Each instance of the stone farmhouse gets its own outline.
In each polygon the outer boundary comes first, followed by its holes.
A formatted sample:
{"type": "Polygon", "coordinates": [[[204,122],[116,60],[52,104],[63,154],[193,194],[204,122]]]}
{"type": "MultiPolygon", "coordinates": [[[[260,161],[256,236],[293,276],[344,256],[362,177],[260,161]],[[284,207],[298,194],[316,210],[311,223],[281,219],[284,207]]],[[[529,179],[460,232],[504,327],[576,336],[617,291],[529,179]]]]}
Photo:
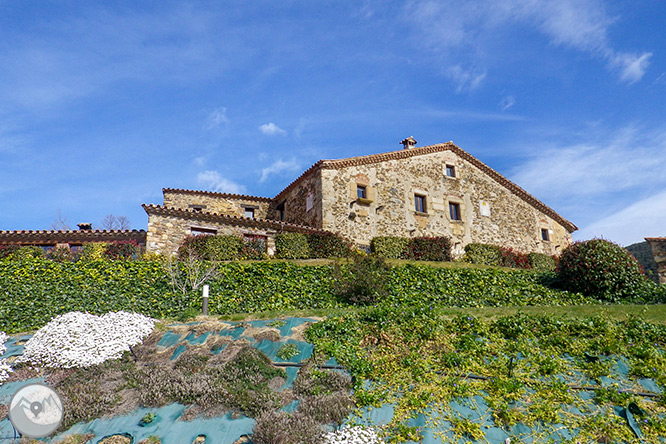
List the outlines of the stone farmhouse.
{"type": "Polygon", "coordinates": [[[334,160],[319,160],[273,198],[222,193],[165,188],[163,205],[142,205],[149,216],[146,251],[173,255],[186,236],[201,234],[237,234],[249,239],[265,239],[268,255],[274,252],[274,237],[277,233],[325,231],[337,233],[365,249],[369,247],[371,239],[378,236],[418,237],[423,236],[450,236],[453,242],[455,256],[461,256],[465,245],[476,242],[501,245],[525,252],[539,252],[551,255],[558,254],[571,242],[571,234],[577,227],[521,188],[451,142],[420,147],[412,137],[402,140],[404,148],[398,151],[334,160]]]}

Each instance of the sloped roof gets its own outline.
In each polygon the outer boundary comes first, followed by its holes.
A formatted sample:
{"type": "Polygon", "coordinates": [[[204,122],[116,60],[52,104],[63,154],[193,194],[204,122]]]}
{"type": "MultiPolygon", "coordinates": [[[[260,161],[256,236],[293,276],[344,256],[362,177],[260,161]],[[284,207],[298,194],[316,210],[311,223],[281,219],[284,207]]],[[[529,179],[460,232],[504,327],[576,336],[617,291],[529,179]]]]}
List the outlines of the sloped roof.
{"type": "Polygon", "coordinates": [[[273,230],[280,232],[282,231],[308,233],[323,233],[327,231],[312,228],[307,226],[266,219],[257,219],[207,212],[173,208],[150,204],[143,204],[142,207],[148,215],[163,215],[195,220],[198,221],[205,221],[230,225],[273,230]]]}
{"type": "Polygon", "coordinates": [[[314,164],[278,194],[274,199],[279,201],[291,190],[306,178],[323,169],[336,169],[402,159],[439,152],[450,151],[474,165],[512,193],[541,212],[547,215],[571,232],[576,231],[578,227],[560,215],[519,186],[509,180],[502,175],[456,145],[452,141],[447,143],[404,149],[383,153],[332,160],[321,160],[314,164]]]}
{"type": "Polygon", "coordinates": [[[14,231],[0,231],[0,244],[19,245],[45,245],[61,243],[77,243],[100,242],[108,242],[126,240],[134,240],[141,244],[145,244],[146,236],[146,230],[16,230],[14,231]]]}
{"type": "Polygon", "coordinates": [[[213,197],[217,197],[234,199],[238,199],[258,201],[270,202],[274,199],[271,198],[255,196],[227,193],[209,191],[197,190],[182,189],[172,188],[163,188],[163,194],[169,192],[173,193],[186,194],[205,195],[213,197]]]}

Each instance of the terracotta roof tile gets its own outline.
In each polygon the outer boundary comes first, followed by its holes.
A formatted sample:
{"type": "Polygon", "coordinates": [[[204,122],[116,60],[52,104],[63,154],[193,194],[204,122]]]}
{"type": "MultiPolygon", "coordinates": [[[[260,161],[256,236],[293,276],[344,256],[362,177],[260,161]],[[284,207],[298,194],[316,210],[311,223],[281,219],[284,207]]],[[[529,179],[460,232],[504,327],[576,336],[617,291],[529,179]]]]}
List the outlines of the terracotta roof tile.
{"type": "Polygon", "coordinates": [[[0,244],[12,244],[17,245],[36,244],[71,243],[84,242],[128,240],[136,240],[138,243],[145,244],[146,234],[146,230],[16,230],[12,231],[0,231],[0,244]]]}
{"type": "Polygon", "coordinates": [[[148,204],[141,205],[148,215],[164,215],[190,219],[194,220],[215,222],[225,224],[255,228],[260,228],[280,231],[284,231],[308,233],[323,233],[327,231],[312,228],[307,226],[266,219],[257,219],[207,212],[189,210],[185,209],[171,208],[158,205],[148,204]]]}
{"type": "Polygon", "coordinates": [[[215,192],[211,191],[195,190],[183,189],[167,188],[163,188],[163,194],[169,192],[183,194],[195,194],[236,199],[240,199],[269,202],[272,202],[273,198],[262,197],[238,194],[215,192]]]}

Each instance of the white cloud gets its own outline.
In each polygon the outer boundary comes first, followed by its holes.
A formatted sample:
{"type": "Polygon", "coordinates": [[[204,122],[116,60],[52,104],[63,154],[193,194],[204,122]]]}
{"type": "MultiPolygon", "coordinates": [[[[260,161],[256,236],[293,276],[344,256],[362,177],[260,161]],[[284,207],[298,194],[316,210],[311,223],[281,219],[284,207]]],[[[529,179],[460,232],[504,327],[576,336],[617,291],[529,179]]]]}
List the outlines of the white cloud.
{"type": "Polygon", "coordinates": [[[534,142],[530,159],[515,169],[512,180],[531,192],[556,198],[597,195],[642,187],[646,184],[666,184],[666,133],[640,134],[636,128],[628,127],[606,139],[595,140],[574,145],[549,145],[546,149],[540,142],[534,142]]]}
{"type": "Polygon", "coordinates": [[[199,173],[197,176],[197,182],[208,190],[227,193],[238,194],[242,194],[246,193],[246,188],[243,186],[221,176],[219,172],[210,170],[199,173]]]}
{"type": "Polygon", "coordinates": [[[486,72],[472,69],[467,70],[458,65],[450,67],[447,71],[447,76],[457,84],[456,91],[458,93],[475,91],[486,77],[486,72]]]}
{"type": "Polygon", "coordinates": [[[602,237],[625,246],[638,242],[642,242],[645,237],[663,237],[666,233],[663,221],[666,210],[666,191],[634,203],[616,213],[588,225],[575,234],[576,239],[583,240],[602,237]]]}
{"type": "Polygon", "coordinates": [[[294,159],[288,161],[284,161],[280,159],[268,167],[262,169],[261,176],[259,181],[260,183],[266,181],[270,175],[279,174],[283,172],[292,172],[300,170],[300,164],[294,159]]]}
{"type": "Polygon", "coordinates": [[[643,53],[640,57],[632,54],[618,54],[611,62],[612,65],[617,66],[620,70],[620,74],[621,80],[625,81],[631,84],[641,80],[649,65],[649,60],[653,53],[643,53]]]}
{"type": "Polygon", "coordinates": [[[227,107],[220,107],[211,112],[208,116],[206,120],[208,129],[210,129],[229,123],[229,120],[227,116],[227,107]]]}
{"type": "MultiPolygon", "coordinates": [[[[417,25],[415,29],[422,34],[422,43],[444,56],[443,64],[449,63],[445,57],[458,50],[463,52],[456,53],[470,64],[481,67],[477,71],[477,85],[483,78],[489,49],[501,34],[513,29],[518,25],[526,25],[534,28],[549,38],[551,45],[564,46],[588,53],[595,58],[606,60],[611,70],[619,69],[620,80],[633,83],[641,79],[649,65],[650,53],[634,54],[620,52],[613,47],[609,37],[611,26],[618,20],[607,13],[605,3],[600,0],[475,0],[464,2],[421,0],[413,0],[407,4],[405,11],[417,25]]],[[[455,70],[446,73],[457,85],[458,92],[474,90],[463,85],[455,70]]]]}
{"type": "Polygon", "coordinates": [[[513,96],[509,95],[504,97],[503,97],[501,101],[499,102],[498,107],[501,111],[505,111],[514,106],[516,102],[515,98],[513,96]]]}
{"type": "Polygon", "coordinates": [[[278,135],[279,135],[283,136],[287,134],[287,132],[275,124],[271,122],[271,123],[264,124],[259,127],[259,129],[263,134],[271,136],[278,135]]]}
{"type": "Polygon", "coordinates": [[[206,163],[206,158],[204,157],[197,157],[192,160],[194,165],[200,168],[204,166],[206,163]]]}

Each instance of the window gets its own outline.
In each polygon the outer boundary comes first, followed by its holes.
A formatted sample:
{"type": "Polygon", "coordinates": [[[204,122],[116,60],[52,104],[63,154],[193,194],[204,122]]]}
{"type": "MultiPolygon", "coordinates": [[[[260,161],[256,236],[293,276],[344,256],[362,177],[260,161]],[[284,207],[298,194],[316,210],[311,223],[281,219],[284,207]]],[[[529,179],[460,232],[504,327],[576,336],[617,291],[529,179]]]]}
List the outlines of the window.
{"type": "Polygon", "coordinates": [[[415,211],[418,212],[423,213],[427,213],[426,200],[426,196],[415,194],[415,211]]]}
{"type": "Polygon", "coordinates": [[[285,202],[281,202],[276,208],[276,209],[278,213],[278,217],[280,221],[284,221],[285,217],[285,202]]]}
{"type": "Polygon", "coordinates": [[[216,235],[218,230],[214,229],[197,227],[191,227],[190,231],[192,235],[216,235]]]}
{"type": "Polygon", "coordinates": [[[244,214],[246,218],[254,219],[255,215],[255,209],[253,208],[247,208],[247,206],[244,210],[244,214]]]}
{"type": "Polygon", "coordinates": [[[206,205],[199,205],[191,204],[187,206],[192,210],[196,212],[202,212],[206,209],[206,205]]]}
{"type": "Polygon", "coordinates": [[[460,204],[451,202],[449,203],[450,219],[451,220],[455,221],[459,221],[462,219],[461,216],[460,204]]]}
{"type": "Polygon", "coordinates": [[[456,177],[455,167],[456,166],[447,164],[446,167],[446,176],[449,177],[456,177]]]}
{"type": "Polygon", "coordinates": [[[361,199],[366,199],[367,197],[367,190],[366,186],[357,185],[357,197],[361,199]]]}
{"type": "Polygon", "coordinates": [[[549,229],[542,228],[541,231],[541,239],[544,241],[550,241],[549,229]]]}

